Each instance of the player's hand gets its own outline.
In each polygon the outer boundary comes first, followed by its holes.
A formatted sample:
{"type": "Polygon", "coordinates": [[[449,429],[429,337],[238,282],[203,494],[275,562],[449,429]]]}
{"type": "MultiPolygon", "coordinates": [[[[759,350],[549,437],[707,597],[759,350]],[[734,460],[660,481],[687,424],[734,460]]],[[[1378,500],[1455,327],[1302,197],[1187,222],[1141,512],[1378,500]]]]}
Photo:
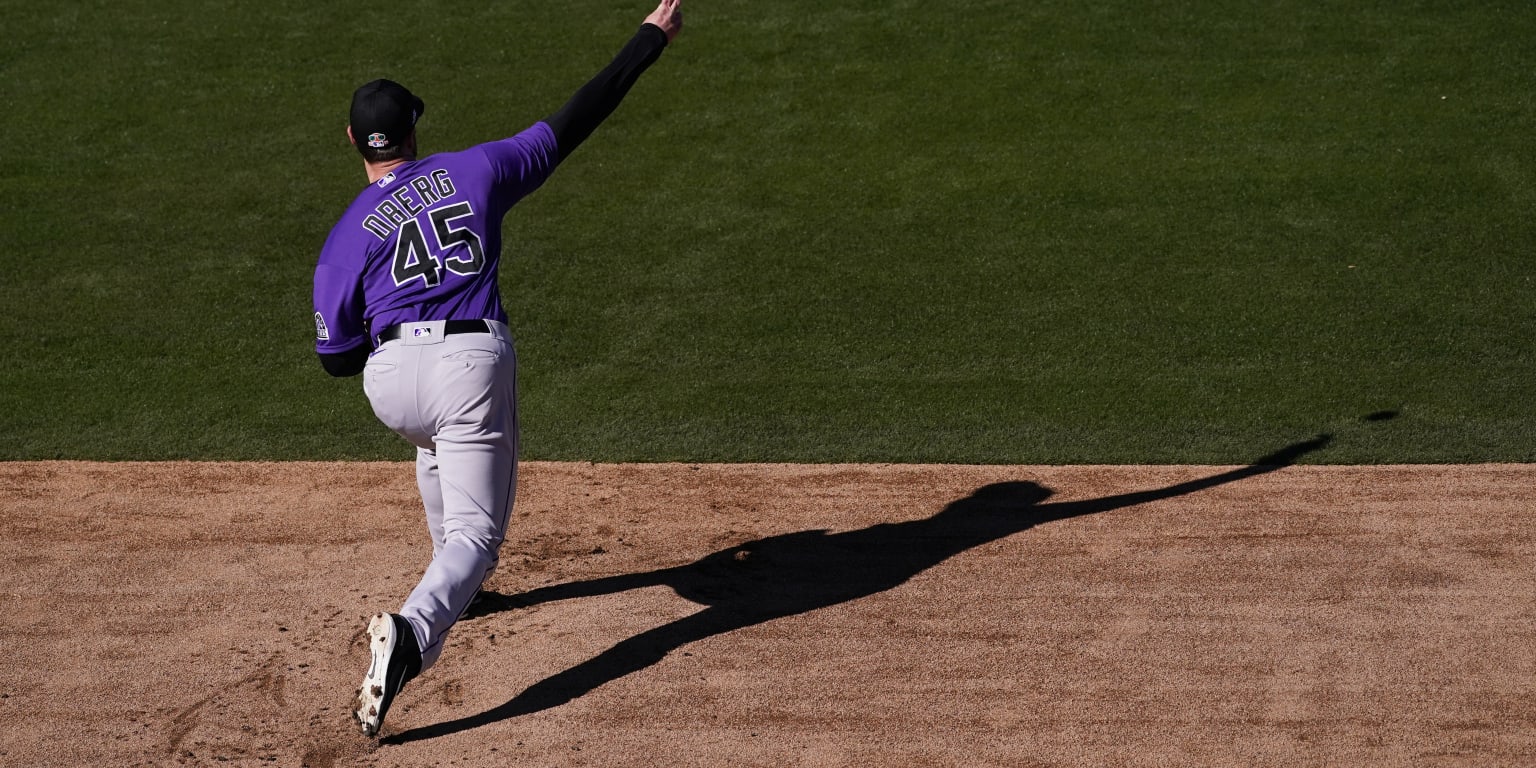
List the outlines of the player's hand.
{"type": "Polygon", "coordinates": [[[680,0],[661,0],[660,5],[643,21],[660,28],[666,35],[669,42],[674,39],[681,30],[683,22],[683,17],[680,8],[680,0]]]}

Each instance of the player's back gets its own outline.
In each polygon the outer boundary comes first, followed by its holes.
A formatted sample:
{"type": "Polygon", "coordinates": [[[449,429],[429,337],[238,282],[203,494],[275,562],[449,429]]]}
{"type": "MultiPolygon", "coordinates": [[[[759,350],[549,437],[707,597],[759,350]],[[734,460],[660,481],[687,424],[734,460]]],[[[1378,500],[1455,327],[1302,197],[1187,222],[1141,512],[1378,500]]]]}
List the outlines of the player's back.
{"type": "Polygon", "coordinates": [[[509,139],[402,163],[361,191],[331,233],[320,256],[320,268],[350,273],[359,291],[366,325],[375,331],[392,325],[423,320],[485,319],[505,321],[497,280],[501,251],[501,222],[512,205],[543,182],[555,165],[555,146],[547,126],[541,123],[509,139]]]}

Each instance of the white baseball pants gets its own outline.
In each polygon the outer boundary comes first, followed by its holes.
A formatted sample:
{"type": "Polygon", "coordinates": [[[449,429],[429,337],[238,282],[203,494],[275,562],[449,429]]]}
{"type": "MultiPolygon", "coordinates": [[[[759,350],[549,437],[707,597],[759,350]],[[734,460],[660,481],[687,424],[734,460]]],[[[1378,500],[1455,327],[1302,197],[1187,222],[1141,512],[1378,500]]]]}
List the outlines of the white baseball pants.
{"type": "Polygon", "coordinates": [[[417,587],[410,593],[399,613],[412,624],[421,650],[423,671],[439,658],[447,634],[496,566],[515,496],[518,440],[515,349],[506,324],[488,321],[492,332],[444,335],[442,321],[403,324],[399,339],[387,342],[372,353],[364,372],[364,390],[378,419],[417,447],[417,480],[433,545],[433,557],[417,587]]]}

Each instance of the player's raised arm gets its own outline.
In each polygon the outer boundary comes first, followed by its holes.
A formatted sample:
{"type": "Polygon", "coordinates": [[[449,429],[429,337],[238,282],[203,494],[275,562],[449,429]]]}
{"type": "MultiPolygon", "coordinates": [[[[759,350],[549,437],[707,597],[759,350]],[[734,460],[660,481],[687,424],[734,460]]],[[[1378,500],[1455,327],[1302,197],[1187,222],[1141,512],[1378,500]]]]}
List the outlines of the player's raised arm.
{"type": "Polygon", "coordinates": [[[642,73],[659,58],[663,49],[682,29],[682,16],[679,0],[661,0],[660,5],[646,17],[640,28],[608,66],[578,90],[574,96],[558,111],[545,120],[555,134],[560,160],[570,155],[618,105],[642,73]]]}

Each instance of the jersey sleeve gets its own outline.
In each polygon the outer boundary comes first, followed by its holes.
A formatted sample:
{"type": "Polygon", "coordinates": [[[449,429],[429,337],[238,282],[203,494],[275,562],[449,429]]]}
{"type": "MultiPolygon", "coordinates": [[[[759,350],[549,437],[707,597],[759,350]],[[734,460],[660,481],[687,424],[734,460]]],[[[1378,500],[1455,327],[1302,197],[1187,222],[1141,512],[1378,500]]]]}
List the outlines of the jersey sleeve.
{"type": "Polygon", "coordinates": [[[553,130],[545,122],[539,122],[512,137],[479,145],[491,168],[495,185],[504,204],[509,206],[536,189],[552,174],[558,162],[558,147],[553,130]]]}
{"type": "Polygon", "coordinates": [[[313,299],[316,339],[316,353],[321,354],[335,354],[348,351],[367,341],[367,332],[364,316],[363,285],[361,273],[322,260],[315,271],[313,299]]]}

